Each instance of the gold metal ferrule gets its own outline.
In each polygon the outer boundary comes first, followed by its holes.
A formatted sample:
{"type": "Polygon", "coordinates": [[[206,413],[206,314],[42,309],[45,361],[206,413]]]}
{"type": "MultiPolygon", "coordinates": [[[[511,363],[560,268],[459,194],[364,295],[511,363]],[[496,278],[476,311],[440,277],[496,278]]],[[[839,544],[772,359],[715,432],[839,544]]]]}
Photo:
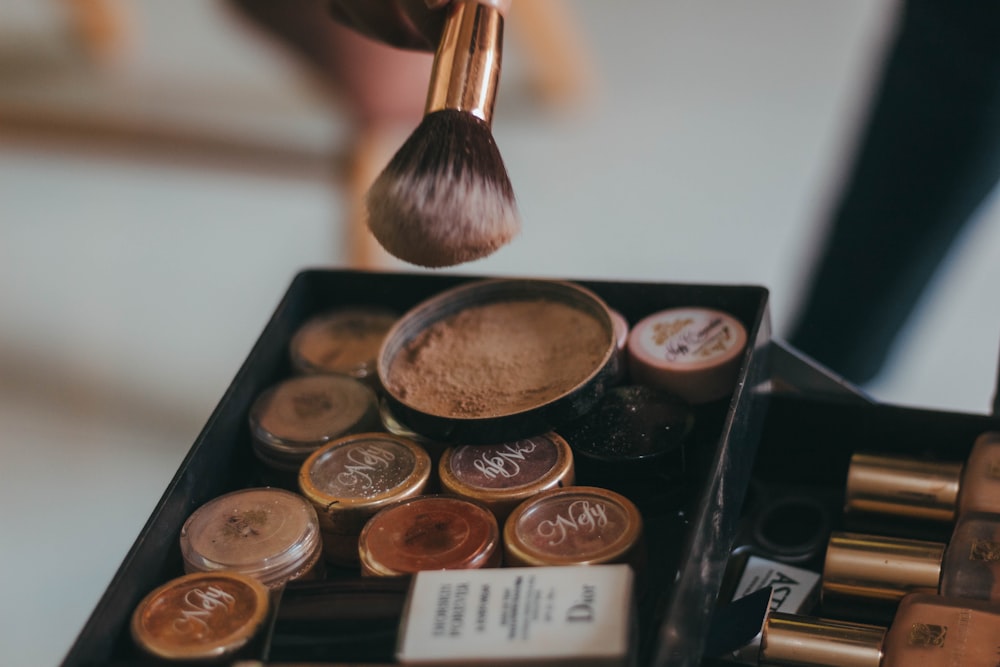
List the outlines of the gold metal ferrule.
{"type": "Polygon", "coordinates": [[[848,474],[845,503],[847,511],[867,512],[934,521],[949,522],[954,521],[962,471],[962,463],[938,462],[929,462],[901,457],[881,456],[857,453],[852,457],[848,474]]]}
{"type": "Polygon", "coordinates": [[[461,0],[452,4],[434,60],[425,110],[426,114],[447,109],[465,111],[491,124],[501,67],[504,18],[500,10],[492,4],[483,4],[475,0],[461,0]]]}
{"type": "Polygon", "coordinates": [[[881,627],[819,619],[776,612],[770,615],[763,630],[759,660],[760,665],[807,667],[824,667],[832,664],[841,667],[879,667],[882,657],[882,645],[886,630],[881,627]]]}
{"type": "Polygon", "coordinates": [[[880,600],[894,602],[911,592],[937,592],[946,544],[927,541],[835,532],[831,536],[827,550],[823,573],[823,595],[852,599],[880,600]]]}

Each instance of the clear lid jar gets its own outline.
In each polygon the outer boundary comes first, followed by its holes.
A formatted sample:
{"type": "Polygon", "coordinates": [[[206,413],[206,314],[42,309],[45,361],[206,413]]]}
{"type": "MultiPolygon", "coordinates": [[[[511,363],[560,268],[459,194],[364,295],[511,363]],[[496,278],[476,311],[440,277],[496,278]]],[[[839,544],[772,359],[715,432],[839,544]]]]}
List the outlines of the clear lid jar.
{"type": "Polygon", "coordinates": [[[358,306],[337,309],[315,316],[307,321],[297,330],[290,343],[290,356],[293,367],[301,373],[337,373],[368,381],[377,381],[376,360],[385,335],[397,320],[398,315],[390,310],[372,307],[358,306]]]}
{"type": "Polygon", "coordinates": [[[186,572],[233,571],[255,577],[270,589],[279,588],[291,580],[320,576],[322,548],[317,515],[312,505],[299,495],[285,490],[273,488],[254,488],[232,492],[216,498],[197,509],[183,525],[180,536],[180,545],[186,572]]]}
{"type": "Polygon", "coordinates": [[[355,379],[340,375],[310,375],[288,379],[269,388],[256,399],[248,415],[254,452],[261,461],[275,470],[296,476],[301,465],[312,453],[325,444],[348,434],[376,430],[380,424],[377,399],[373,390],[355,379]]]}
{"type": "Polygon", "coordinates": [[[365,523],[371,516],[388,505],[421,494],[427,485],[431,467],[430,457],[424,449],[408,439],[386,433],[364,433],[347,436],[329,443],[312,454],[303,465],[299,474],[299,485],[303,494],[314,506],[318,512],[327,561],[342,566],[356,566],[358,562],[358,538],[365,523]]]}

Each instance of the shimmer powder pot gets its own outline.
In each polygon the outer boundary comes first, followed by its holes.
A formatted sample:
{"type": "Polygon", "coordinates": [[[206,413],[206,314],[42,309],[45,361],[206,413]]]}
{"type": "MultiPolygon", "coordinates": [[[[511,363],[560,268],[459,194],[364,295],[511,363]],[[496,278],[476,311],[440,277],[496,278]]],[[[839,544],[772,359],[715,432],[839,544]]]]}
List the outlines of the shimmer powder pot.
{"type": "Polygon", "coordinates": [[[501,557],[499,528],[496,520],[491,512],[480,504],[464,499],[438,495],[431,495],[411,499],[380,511],[364,527],[359,542],[362,576],[400,576],[425,570],[470,569],[499,566],[501,557]]]}
{"type": "Polygon", "coordinates": [[[663,509],[675,505],[684,488],[683,481],[686,474],[686,448],[695,424],[694,408],[675,396],[640,385],[626,385],[610,389],[593,410],[559,430],[572,449],[579,483],[605,487],[623,494],[644,508],[648,506],[663,509]]]}
{"type": "Polygon", "coordinates": [[[335,310],[314,317],[301,326],[292,339],[290,345],[290,356],[293,367],[301,373],[336,373],[343,374],[359,379],[376,378],[376,359],[386,334],[397,320],[397,313],[382,309],[365,307],[353,307],[335,310]]]}
{"type": "Polygon", "coordinates": [[[317,577],[322,573],[321,545],[317,515],[311,504],[295,493],[275,488],[254,488],[229,493],[206,503],[189,517],[181,529],[180,544],[186,572],[234,571],[255,577],[270,589],[278,588],[291,580],[317,577]]]}
{"type": "Polygon", "coordinates": [[[304,496],[309,499],[318,512],[327,562],[343,566],[356,566],[358,562],[358,537],[366,521],[378,511],[389,505],[422,494],[427,484],[431,470],[430,457],[422,447],[408,439],[386,433],[364,433],[344,437],[332,442],[313,453],[302,466],[299,475],[299,486],[304,496]]]}
{"type": "Polygon", "coordinates": [[[254,451],[258,458],[273,469],[296,474],[307,457],[322,445],[347,434],[377,430],[380,424],[376,394],[369,387],[350,377],[339,375],[312,375],[288,379],[268,389],[257,398],[250,411],[249,420],[254,451]]]}
{"type": "Polygon", "coordinates": [[[253,577],[230,572],[207,572],[190,574],[171,580],[148,594],[135,609],[131,622],[131,632],[134,642],[146,653],[165,660],[188,661],[219,660],[233,656],[250,643],[262,627],[267,616],[269,604],[269,590],[253,577]]]}
{"type": "Polygon", "coordinates": [[[526,280],[477,281],[439,294],[408,312],[388,334],[379,356],[378,371],[394,414],[413,429],[432,439],[461,444],[484,444],[504,442],[553,430],[555,426],[582,414],[595,404],[618,371],[614,325],[607,305],[587,289],[568,283],[526,280]]]}
{"type": "Polygon", "coordinates": [[[682,500],[688,487],[687,453],[696,421],[693,407],[675,396],[640,385],[626,385],[613,388],[604,395],[598,405],[585,415],[561,428],[560,433],[572,448],[579,484],[604,487],[622,494],[634,502],[644,511],[660,513],[676,507],[682,500]]]}
{"type": "Polygon", "coordinates": [[[578,462],[585,460],[596,468],[604,467],[607,472],[625,471],[629,473],[642,472],[640,467],[676,454],[682,447],[694,424],[693,410],[677,397],[643,386],[629,385],[615,388],[607,392],[596,408],[583,417],[560,430],[577,455],[578,462]]]}
{"type": "Polygon", "coordinates": [[[546,491],[518,506],[505,521],[504,530],[505,562],[508,566],[582,565],[629,562],[634,558],[642,533],[642,519],[636,506],[624,496],[603,488],[578,486],[546,491]]]}
{"type": "Polygon", "coordinates": [[[442,488],[445,492],[478,501],[488,507],[501,523],[519,503],[547,489],[572,485],[574,481],[574,467],[572,451],[566,441],[554,432],[497,445],[472,445],[449,448],[442,456],[439,466],[439,474],[442,488]]]}

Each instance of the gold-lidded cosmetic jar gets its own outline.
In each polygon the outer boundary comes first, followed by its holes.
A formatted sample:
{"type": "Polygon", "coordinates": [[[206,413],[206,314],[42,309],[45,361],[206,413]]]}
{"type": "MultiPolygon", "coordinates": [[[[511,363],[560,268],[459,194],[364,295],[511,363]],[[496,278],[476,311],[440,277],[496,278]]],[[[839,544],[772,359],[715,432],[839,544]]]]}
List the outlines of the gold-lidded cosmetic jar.
{"type": "Polygon", "coordinates": [[[591,291],[571,283],[542,280],[509,279],[474,281],[438,294],[407,312],[387,335],[378,359],[378,373],[393,413],[410,428],[433,440],[455,444],[496,444],[548,432],[588,411],[616,378],[618,367],[614,326],[608,306],[591,291]]]}
{"type": "Polygon", "coordinates": [[[633,503],[622,495],[600,487],[577,486],[546,491],[520,504],[508,517],[504,526],[505,563],[510,566],[535,566],[584,565],[606,563],[628,563],[637,566],[641,559],[642,519],[639,511],[633,503]]]}
{"type": "Polygon", "coordinates": [[[359,381],[343,375],[308,375],[287,379],[269,388],[256,399],[250,410],[249,419],[253,448],[257,458],[270,468],[289,478],[288,484],[294,488],[299,469],[308,456],[326,443],[349,434],[377,430],[380,424],[377,399],[373,390],[359,381]]]}
{"type": "Polygon", "coordinates": [[[514,508],[523,501],[551,488],[570,486],[574,483],[574,465],[572,452],[566,441],[554,432],[497,445],[468,445],[450,448],[444,452],[438,467],[442,491],[480,502],[492,511],[501,524],[514,508]]]}
{"type": "Polygon", "coordinates": [[[215,661],[234,657],[258,635],[268,615],[269,607],[269,590],[255,578],[240,573],[219,571],[188,574],[169,581],[147,594],[133,612],[130,628],[134,643],[146,653],[157,658],[173,661],[215,661]]]}
{"type": "Polygon", "coordinates": [[[481,504],[465,499],[443,495],[428,495],[407,500],[382,510],[369,520],[362,531],[359,542],[359,552],[362,576],[401,576],[425,570],[460,569],[474,569],[500,566],[501,559],[500,533],[497,521],[491,512],[481,504]]]}
{"type": "Polygon", "coordinates": [[[322,574],[322,551],[317,514],[312,505],[299,495],[283,489],[265,487],[235,491],[216,498],[203,505],[188,517],[180,532],[180,546],[186,572],[232,571],[255,577],[270,589],[279,588],[291,580],[317,578],[322,574]]]}
{"type": "Polygon", "coordinates": [[[385,336],[398,318],[397,313],[387,309],[363,306],[355,306],[336,309],[312,317],[297,330],[290,343],[290,356],[292,365],[299,373],[338,373],[369,382],[377,381],[376,360],[385,336]]]}
{"type": "Polygon", "coordinates": [[[346,567],[353,567],[358,565],[358,539],[364,525],[375,513],[391,504],[420,495],[426,487],[431,471],[430,457],[422,447],[408,439],[387,433],[372,433],[350,435],[327,444],[312,454],[303,465],[299,474],[299,487],[318,512],[326,559],[330,563],[346,567]]]}

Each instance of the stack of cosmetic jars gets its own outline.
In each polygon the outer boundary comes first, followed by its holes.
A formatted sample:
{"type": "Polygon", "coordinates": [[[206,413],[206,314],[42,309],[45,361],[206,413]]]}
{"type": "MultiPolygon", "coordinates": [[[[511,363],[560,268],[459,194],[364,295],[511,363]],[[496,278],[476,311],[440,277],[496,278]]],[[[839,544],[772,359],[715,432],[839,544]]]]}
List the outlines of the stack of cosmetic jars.
{"type": "MultiPolygon", "coordinates": [[[[399,315],[365,305],[324,312],[303,323],[289,340],[290,376],[278,378],[258,396],[246,418],[259,484],[208,500],[190,514],[179,539],[186,576],[220,577],[216,580],[177,579],[176,586],[200,586],[197,594],[174,593],[175,616],[188,618],[183,603],[224,617],[231,606],[247,612],[236,641],[204,649],[205,657],[231,656],[240,641],[267,625],[273,658],[341,659],[352,632],[342,614],[335,629],[320,622],[336,609],[355,611],[361,624],[371,599],[385,600],[394,641],[406,642],[395,617],[421,606],[422,587],[379,582],[404,581],[432,572],[496,571],[496,589],[507,591],[494,600],[489,583],[471,583],[470,574],[456,574],[431,588],[430,635],[464,632],[456,625],[468,607],[470,623],[484,625],[492,604],[507,605],[496,615],[525,614],[579,633],[548,645],[567,665],[600,658],[600,664],[627,664],[634,649],[632,610],[647,566],[645,522],[653,513],[677,514],[699,429],[718,434],[748,345],[745,325],[729,313],[684,304],[635,317],[635,326],[588,290],[572,283],[530,280],[475,281],[443,292],[399,315]],[[263,589],[277,623],[261,624],[256,606],[243,604],[263,589]]],[[[162,658],[171,652],[154,648],[145,631],[135,630],[136,643],[162,658]]],[[[136,612],[136,619],[151,617],[148,604],[136,612]]]]}
{"type": "MultiPolygon", "coordinates": [[[[780,560],[767,561],[755,555],[738,561],[746,570],[732,594],[737,598],[755,588],[772,587],[772,610],[757,641],[733,657],[748,664],[818,667],[847,665],[859,667],[945,666],[996,667],[1000,658],[1000,432],[986,432],[977,437],[965,462],[939,462],[896,455],[856,452],[851,457],[843,492],[845,516],[839,522],[864,526],[864,531],[828,530],[817,572],[801,569],[780,560]],[[951,537],[932,541],[921,535],[935,522],[951,537]]],[[[806,535],[810,530],[787,527],[785,533],[806,535]]],[[[767,520],[757,515],[755,523],[767,520]]]]}

